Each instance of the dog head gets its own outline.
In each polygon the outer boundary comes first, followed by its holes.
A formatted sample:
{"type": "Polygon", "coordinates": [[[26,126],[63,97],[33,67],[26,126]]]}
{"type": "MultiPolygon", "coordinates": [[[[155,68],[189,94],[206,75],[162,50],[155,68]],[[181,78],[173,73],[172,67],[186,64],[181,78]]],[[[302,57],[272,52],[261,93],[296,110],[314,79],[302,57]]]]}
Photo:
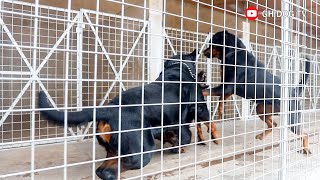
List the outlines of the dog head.
{"type": "Polygon", "coordinates": [[[227,54],[232,51],[235,51],[235,47],[244,49],[246,48],[242,41],[233,34],[232,34],[227,31],[222,31],[215,33],[211,38],[209,47],[204,51],[204,55],[209,58],[217,58],[221,59],[223,58],[224,50],[226,55],[227,54]]]}

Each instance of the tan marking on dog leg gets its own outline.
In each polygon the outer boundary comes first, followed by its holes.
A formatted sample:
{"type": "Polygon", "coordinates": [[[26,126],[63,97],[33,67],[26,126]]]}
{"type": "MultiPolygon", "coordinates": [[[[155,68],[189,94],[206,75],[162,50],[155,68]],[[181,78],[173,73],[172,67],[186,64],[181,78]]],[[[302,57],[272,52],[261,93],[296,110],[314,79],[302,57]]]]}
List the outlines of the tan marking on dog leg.
{"type": "Polygon", "coordinates": [[[309,143],[307,135],[303,135],[302,140],[303,150],[303,154],[312,154],[309,148],[309,143]]]}
{"type": "Polygon", "coordinates": [[[220,96],[219,100],[218,109],[218,118],[221,119],[222,119],[223,107],[223,105],[225,105],[223,101],[228,99],[228,98],[232,96],[232,94],[225,94],[223,98],[223,96],[220,96]]]}
{"type": "Polygon", "coordinates": [[[203,143],[204,139],[203,133],[202,130],[201,125],[199,122],[197,125],[197,130],[198,142],[203,142],[199,144],[201,145],[205,145],[205,143],[203,143]]]}
{"type": "MultiPolygon", "coordinates": [[[[105,121],[99,121],[97,127],[97,132],[101,133],[110,132],[111,132],[111,128],[109,124],[104,122],[105,121]]],[[[111,134],[101,134],[99,135],[105,142],[109,143],[111,138],[111,134]]]]}
{"type": "Polygon", "coordinates": [[[256,135],[256,139],[258,139],[263,140],[266,136],[272,132],[272,128],[277,126],[278,125],[274,122],[273,121],[271,113],[272,113],[272,105],[269,105],[259,104],[256,109],[257,113],[259,116],[259,118],[267,124],[268,129],[263,132],[263,133],[256,135]]]}
{"type": "Polygon", "coordinates": [[[219,140],[217,140],[219,137],[215,124],[212,122],[208,123],[210,122],[205,123],[205,125],[206,125],[208,129],[208,133],[210,130],[210,126],[211,128],[211,135],[212,139],[214,139],[213,143],[214,142],[216,144],[220,144],[219,140]]]}

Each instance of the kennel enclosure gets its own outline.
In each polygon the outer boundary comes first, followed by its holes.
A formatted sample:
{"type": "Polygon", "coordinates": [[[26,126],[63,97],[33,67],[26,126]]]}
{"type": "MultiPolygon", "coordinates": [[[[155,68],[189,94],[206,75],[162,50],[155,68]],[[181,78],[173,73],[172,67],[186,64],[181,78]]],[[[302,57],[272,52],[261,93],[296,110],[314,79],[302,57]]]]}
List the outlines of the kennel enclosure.
{"type": "MultiPolygon", "coordinates": [[[[76,127],[63,127],[50,123],[40,115],[37,105],[37,93],[41,90],[45,91],[49,101],[56,110],[78,111],[99,106],[104,106],[119,93],[128,89],[152,82],[163,68],[163,62],[173,55],[191,52],[197,47],[199,53],[197,60],[197,71],[205,70],[207,74],[207,83],[213,88],[221,83],[220,68],[220,60],[207,58],[201,53],[209,46],[212,35],[224,29],[237,35],[258,60],[264,63],[267,70],[273,74],[286,78],[286,83],[282,84],[285,89],[298,84],[303,74],[304,62],[301,57],[308,56],[311,63],[310,78],[300,99],[302,103],[302,125],[309,138],[312,155],[302,155],[297,152],[300,147],[299,138],[287,130],[288,125],[283,124],[287,111],[282,112],[276,120],[280,126],[273,128],[273,133],[262,141],[254,139],[256,135],[268,127],[257,116],[255,110],[255,100],[250,101],[234,95],[224,103],[224,113],[222,119],[218,119],[218,97],[207,98],[207,103],[211,116],[211,120],[217,124],[221,139],[221,145],[214,145],[208,134],[204,135],[208,141],[206,146],[198,146],[194,136],[187,153],[174,155],[165,153],[162,146],[156,150],[152,162],[142,169],[126,172],[123,176],[127,179],[250,179],[271,179],[312,178],[319,165],[319,133],[318,110],[319,106],[318,67],[318,36],[319,2],[310,0],[294,1],[242,1],[210,0],[196,1],[186,0],[160,1],[144,0],[112,1],[82,1],[70,0],[61,2],[30,0],[0,0],[0,7],[0,130],[0,148],[6,163],[0,166],[0,178],[8,179],[40,179],[45,178],[60,179],[96,179],[95,170],[105,159],[105,151],[95,142],[95,124],[91,123],[76,127]],[[261,10],[286,10],[307,12],[305,16],[301,14],[294,17],[260,17],[254,21],[248,21],[244,15],[245,7],[253,6],[261,10]]],[[[190,131],[195,132],[193,124],[190,131]]],[[[289,97],[281,100],[287,101],[289,97]]]]}

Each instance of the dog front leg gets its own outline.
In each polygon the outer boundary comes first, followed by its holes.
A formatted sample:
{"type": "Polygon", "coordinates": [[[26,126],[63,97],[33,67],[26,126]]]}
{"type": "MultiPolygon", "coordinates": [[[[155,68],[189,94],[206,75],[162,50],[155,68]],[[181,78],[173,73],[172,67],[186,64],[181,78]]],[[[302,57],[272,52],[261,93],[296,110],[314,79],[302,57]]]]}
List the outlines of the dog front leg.
{"type": "MultiPolygon", "coordinates": [[[[189,143],[191,143],[192,133],[190,130],[190,128],[188,124],[187,126],[185,126],[181,127],[181,145],[191,144],[189,143]]],[[[181,147],[180,149],[181,153],[185,153],[186,151],[185,147],[181,147]]]]}
{"type": "Polygon", "coordinates": [[[290,128],[292,132],[299,136],[302,142],[302,148],[303,148],[301,152],[304,154],[312,154],[309,147],[309,142],[307,134],[303,133],[302,129],[302,125],[301,124],[295,125],[291,124],[291,127],[290,128]]]}
{"type": "Polygon", "coordinates": [[[226,100],[231,96],[233,95],[231,94],[225,94],[221,96],[220,96],[219,100],[218,111],[218,118],[221,119],[222,119],[223,107],[223,106],[225,102],[222,101],[226,100]]]}
{"type": "Polygon", "coordinates": [[[198,142],[200,142],[200,145],[207,145],[203,142],[204,140],[204,138],[202,130],[201,125],[200,123],[197,123],[197,132],[198,142]]]}
{"type": "Polygon", "coordinates": [[[222,96],[224,94],[233,94],[234,90],[234,85],[232,84],[222,84],[218,86],[210,89],[206,89],[202,91],[203,96],[222,96]]]}
{"type": "Polygon", "coordinates": [[[216,144],[220,144],[219,140],[217,139],[219,138],[217,130],[215,124],[212,122],[206,122],[205,125],[207,126],[208,130],[209,133],[211,129],[211,136],[213,140],[214,143],[216,144]]]}

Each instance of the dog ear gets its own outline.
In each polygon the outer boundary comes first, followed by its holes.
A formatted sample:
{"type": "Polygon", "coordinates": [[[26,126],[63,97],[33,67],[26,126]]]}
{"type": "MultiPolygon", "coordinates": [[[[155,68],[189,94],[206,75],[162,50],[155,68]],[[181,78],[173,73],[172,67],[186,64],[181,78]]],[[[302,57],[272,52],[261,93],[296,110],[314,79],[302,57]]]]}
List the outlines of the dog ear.
{"type": "MultiPolygon", "coordinates": [[[[191,56],[196,57],[197,53],[197,49],[196,49],[191,53],[188,55],[191,56]]],[[[199,54],[199,51],[198,52],[199,54]]]]}
{"type": "Polygon", "coordinates": [[[167,59],[164,63],[164,69],[167,68],[169,61],[167,59]]]}

